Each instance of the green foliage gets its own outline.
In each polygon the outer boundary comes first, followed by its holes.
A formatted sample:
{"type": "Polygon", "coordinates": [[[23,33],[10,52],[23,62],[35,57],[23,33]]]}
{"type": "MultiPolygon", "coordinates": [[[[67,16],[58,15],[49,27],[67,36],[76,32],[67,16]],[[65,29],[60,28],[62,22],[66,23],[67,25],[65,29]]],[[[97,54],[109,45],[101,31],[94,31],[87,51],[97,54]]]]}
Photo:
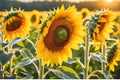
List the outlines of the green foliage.
{"type": "Polygon", "coordinates": [[[106,59],[102,56],[94,53],[90,53],[91,60],[94,60],[106,63],[108,63],[106,59]]]}
{"type": "MultiPolygon", "coordinates": [[[[35,45],[41,34],[44,27],[45,25],[46,27],[46,22],[52,18],[55,14],[55,9],[54,11],[50,11],[49,16],[42,22],[43,23],[38,25],[40,29],[37,32],[35,29],[31,29],[29,36],[22,38],[17,37],[17,38],[10,42],[2,42],[1,40],[0,47],[0,79],[38,79],[41,73],[40,66],[42,66],[40,61],[36,56],[36,47],[35,45]],[[12,62],[12,67],[11,64],[11,59],[13,59],[12,62]]],[[[108,63],[111,59],[113,57],[113,53],[114,53],[117,47],[117,45],[113,46],[114,42],[115,43],[119,36],[116,36],[116,38],[112,37],[114,39],[106,39],[106,47],[107,45],[106,52],[109,55],[105,56],[103,56],[102,51],[101,49],[97,51],[94,50],[93,43],[92,45],[90,40],[89,48],[90,48],[88,52],[89,52],[88,59],[87,63],[88,65],[85,64],[86,57],[84,56],[86,51],[86,47],[84,44],[80,45],[80,49],[78,50],[73,50],[72,48],[72,52],[73,58],[68,60],[68,62],[63,62],[62,66],[56,66],[52,67],[44,66],[44,73],[43,77],[46,79],[84,79],[85,72],[86,70],[86,66],[88,66],[88,74],[87,78],[90,79],[104,79],[119,78],[120,66],[120,62],[118,62],[118,66],[115,66],[115,72],[112,72],[108,70],[108,63]],[[101,63],[106,64],[106,68],[103,70],[101,70],[101,63]],[[106,58],[107,57],[107,60],[106,58]]],[[[102,14],[96,14],[91,17],[91,20],[86,20],[86,23],[89,22],[90,34],[91,35],[96,26],[97,21],[101,15],[102,14]]],[[[68,5],[68,4],[69,3],[65,4],[68,5]]],[[[10,16],[12,16],[11,14],[10,16]]],[[[87,23],[86,25],[88,25],[87,23]]],[[[0,37],[2,37],[1,35],[0,37]]]]}
{"type": "Polygon", "coordinates": [[[71,74],[70,77],[71,75],[71,79],[73,74],[74,77],[73,78],[75,78],[79,79],[80,78],[78,74],[71,68],[66,66],[62,66],[58,69],[60,69],[65,72],[66,72],[67,75],[71,74]]]}
{"type": "Polygon", "coordinates": [[[6,54],[2,52],[1,54],[0,52],[0,61],[2,64],[3,65],[7,63],[11,58],[13,55],[13,53],[10,53],[6,54]]]}
{"type": "Polygon", "coordinates": [[[4,46],[3,44],[2,47],[3,49],[15,44],[24,40],[28,38],[30,36],[27,36],[23,38],[16,37],[18,38],[16,38],[12,41],[8,43],[7,42],[4,46]]]}
{"type": "Polygon", "coordinates": [[[56,69],[51,69],[50,68],[49,73],[51,72],[55,74],[55,75],[61,79],[76,79],[74,78],[79,79],[80,78],[76,71],[74,70],[70,67],[64,66],[60,66],[59,68],[55,70],[56,69]]]}
{"type": "Polygon", "coordinates": [[[25,61],[27,60],[19,62],[14,68],[18,68],[19,67],[28,65],[32,63],[38,59],[31,59],[29,60],[25,61]]]}

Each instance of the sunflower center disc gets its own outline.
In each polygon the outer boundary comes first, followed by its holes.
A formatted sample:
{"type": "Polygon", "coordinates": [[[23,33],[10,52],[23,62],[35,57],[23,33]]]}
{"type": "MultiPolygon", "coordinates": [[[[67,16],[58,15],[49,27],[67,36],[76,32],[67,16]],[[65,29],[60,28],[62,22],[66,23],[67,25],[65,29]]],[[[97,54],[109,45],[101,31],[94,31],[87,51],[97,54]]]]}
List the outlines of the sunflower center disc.
{"type": "Polygon", "coordinates": [[[86,18],[87,14],[86,12],[83,12],[82,17],[83,15],[83,19],[86,18]]]}
{"type": "Polygon", "coordinates": [[[71,39],[72,29],[72,23],[71,25],[70,21],[63,19],[60,19],[53,21],[50,27],[47,35],[45,36],[44,41],[46,47],[53,52],[58,51],[64,48],[64,47],[68,42],[69,44],[70,37],[71,39]]]}
{"type": "Polygon", "coordinates": [[[22,24],[22,21],[20,17],[14,17],[16,18],[11,21],[13,22],[10,22],[10,23],[6,25],[6,30],[12,32],[10,31],[14,31],[20,28],[22,24]]]}
{"type": "Polygon", "coordinates": [[[61,43],[67,40],[68,36],[68,30],[64,27],[59,27],[55,30],[54,37],[54,38],[57,43],[61,43]]]}
{"type": "Polygon", "coordinates": [[[36,20],[36,15],[32,15],[31,20],[31,22],[35,22],[36,20]]]}

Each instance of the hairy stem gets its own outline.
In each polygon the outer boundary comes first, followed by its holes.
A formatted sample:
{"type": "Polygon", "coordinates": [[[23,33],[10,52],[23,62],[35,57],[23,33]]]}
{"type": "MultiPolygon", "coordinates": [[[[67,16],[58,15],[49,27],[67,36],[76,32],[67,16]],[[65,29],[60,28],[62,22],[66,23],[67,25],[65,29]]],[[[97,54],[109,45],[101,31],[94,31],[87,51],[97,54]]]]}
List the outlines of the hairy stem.
{"type": "Polygon", "coordinates": [[[42,64],[43,60],[42,59],[38,61],[41,63],[39,63],[40,65],[39,64],[40,74],[40,79],[43,79],[44,77],[44,66],[42,64]]]}
{"type": "MultiPolygon", "coordinates": [[[[104,45],[103,44],[102,49],[103,56],[105,59],[106,55],[106,46],[104,45]]],[[[106,65],[103,61],[102,63],[102,71],[104,71],[106,67],[106,65]]]]}
{"type": "Polygon", "coordinates": [[[86,30],[87,34],[85,38],[85,47],[84,60],[84,66],[85,64],[84,73],[84,79],[87,79],[88,75],[89,62],[89,30],[88,29],[86,30]]]}
{"type": "MultiPolygon", "coordinates": [[[[12,76],[12,70],[13,72],[12,66],[13,58],[12,56],[9,63],[10,65],[10,69],[9,73],[10,71],[10,76],[12,76]]],[[[8,53],[12,52],[11,51],[11,47],[13,46],[9,46],[8,49],[8,53]]]]}

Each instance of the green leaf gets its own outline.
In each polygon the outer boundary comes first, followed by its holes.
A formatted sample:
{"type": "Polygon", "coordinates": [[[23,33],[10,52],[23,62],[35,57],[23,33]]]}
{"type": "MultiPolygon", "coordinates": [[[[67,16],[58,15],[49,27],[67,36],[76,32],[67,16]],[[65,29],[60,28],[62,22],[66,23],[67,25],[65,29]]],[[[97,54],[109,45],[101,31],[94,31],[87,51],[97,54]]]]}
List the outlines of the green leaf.
{"type": "Polygon", "coordinates": [[[69,59],[67,63],[70,64],[71,64],[78,62],[74,59],[69,59]]]}
{"type": "Polygon", "coordinates": [[[24,43],[22,42],[18,42],[17,44],[18,46],[25,47],[24,43]]]}
{"type": "Polygon", "coordinates": [[[109,79],[108,74],[104,74],[106,73],[100,70],[96,70],[92,72],[88,75],[88,79],[89,79],[93,76],[95,76],[99,78],[100,77],[102,79],[108,79],[108,77],[109,79]]]}
{"type": "Polygon", "coordinates": [[[25,40],[23,42],[25,46],[25,48],[29,49],[31,52],[32,53],[35,55],[36,55],[35,52],[35,46],[33,42],[29,39],[25,40]]]}
{"type": "Polygon", "coordinates": [[[21,55],[28,58],[33,59],[34,57],[34,56],[29,49],[23,48],[20,52],[21,55]]]}
{"type": "Polygon", "coordinates": [[[16,38],[12,41],[6,45],[4,46],[3,44],[3,48],[5,48],[9,46],[13,45],[24,40],[28,39],[29,36],[27,36],[23,38],[16,37],[18,38],[16,38]]]}
{"type": "Polygon", "coordinates": [[[71,78],[75,78],[80,79],[80,78],[77,72],[71,68],[66,66],[61,66],[59,69],[63,72],[67,74],[67,76],[69,76],[71,78]]]}
{"type": "Polygon", "coordinates": [[[23,78],[24,79],[31,79],[35,78],[31,75],[28,76],[23,78]]]}
{"type": "Polygon", "coordinates": [[[7,54],[1,53],[0,56],[0,61],[3,65],[7,63],[11,58],[13,55],[13,53],[9,53],[7,54]]]}
{"type": "Polygon", "coordinates": [[[13,75],[4,77],[4,79],[16,79],[16,74],[11,74],[13,75]]]}
{"type": "Polygon", "coordinates": [[[108,63],[106,59],[102,56],[94,53],[90,53],[91,59],[94,60],[106,63],[108,63]]]}
{"type": "Polygon", "coordinates": [[[60,78],[65,79],[71,79],[71,76],[69,76],[61,71],[60,70],[56,70],[52,69],[50,71],[54,73],[54,74],[60,78]]]}
{"type": "Polygon", "coordinates": [[[0,69],[0,79],[3,79],[3,75],[4,71],[1,71],[0,69]]]}
{"type": "Polygon", "coordinates": [[[76,59],[72,58],[74,59],[69,59],[67,63],[70,64],[77,63],[83,68],[85,68],[84,64],[81,62],[79,58],[74,58],[76,59]]]}
{"type": "Polygon", "coordinates": [[[17,64],[14,68],[14,69],[19,67],[28,65],[37,60],[38,59],[33,58],[35,59],[31,59],[26,61],[22,61],[17,64]]]}
{"type": "Polygon", "coordinates": [[[36,39],[37,36],[38,38],[38,32],[34,30],[34,31],[31,32],[30,35],[29,39],[36,39]]]}
{"type": "Polygon", "coordinates": [[[0,50],[2,50],[2,45],[0,43],[0,50]]]}
{"type": "Polygon", "coordinates": [[[2,43],[2,48],[7,45],[8,45],[8,42],[3,43],[5,42],[2,43]]]}

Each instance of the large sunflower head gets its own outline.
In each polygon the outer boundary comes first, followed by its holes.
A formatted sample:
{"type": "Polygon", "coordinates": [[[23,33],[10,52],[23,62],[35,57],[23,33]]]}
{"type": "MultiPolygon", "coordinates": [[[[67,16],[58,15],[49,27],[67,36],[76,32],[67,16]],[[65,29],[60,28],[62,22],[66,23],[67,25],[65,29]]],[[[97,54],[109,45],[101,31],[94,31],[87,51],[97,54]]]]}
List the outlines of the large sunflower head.
{"type": "Polygon", "coordinates": [[[114,16],[113,16],[111,11],[107,10],[105,10],[103,11],[98,14],[94,14],[90,20],[90,22],[89,26],[91,38],[92,38],[94,42],[95,50],[98,50],[100,47],[100,45],[105,45],[105,39],[110,37],[110,33],[114,32],[113,31],[113,29],[114,25],[113,27],[114,23],[114,16]]]}
{"type": "Polygon", "coordinates": [[[110,70],[114,72],[115,68],[114,70],[114,66],[118,66],[117,61],[120,61],[120,40],[119,43],[113,46],[110,50],[108,54],[108,58],[107,56],[109,64],[109,70],[110,70]]]}
{"type": "Polygon", "coordinates": [[[23,11],[19,10],[15,11],[11,10],[8,14],[4,16],[3,24],[2,25],[3,33],[4,41],[8,40],[9,41],[10,41],[16,38],[17,37],[21,37],[21,38],[26,36],[29,32],[30,28],[29,29],[30,25],[29,20],[23,11]]]}
{"type": "Polygon", "coordinates": [[[84,19],[88,17],[90,13],[88,9],[86,8],[82,8],[80,12],[80,13],[82,17],[80,18],[84,19]]]}
{"type": "Polygon", "coordinates": [[[45,65],[45,64],[53,66],[54,64],[59,65],[61,65],[64,60],[64,62],[68,61],[68,57],[71,58],[72,58],[72,55],[71,48],[74,49],[79,49],[79,47],[78,43],[80,44],[84,42],[84,39],[83,39],[85,35],[84,28],[82,25],[81,20],[79,17],[80,16],[77,12],[75,6],[70,7],[65,10],[63,5],[59,10],[59,8],[56,10],[50,13],[48,17],[44,23],[43,30],[39,40],[36,44],[37,48],[36,53],[37,51],[37,55],[39,59],[43,59],[43,64],[41,65],[45,65]]]}

